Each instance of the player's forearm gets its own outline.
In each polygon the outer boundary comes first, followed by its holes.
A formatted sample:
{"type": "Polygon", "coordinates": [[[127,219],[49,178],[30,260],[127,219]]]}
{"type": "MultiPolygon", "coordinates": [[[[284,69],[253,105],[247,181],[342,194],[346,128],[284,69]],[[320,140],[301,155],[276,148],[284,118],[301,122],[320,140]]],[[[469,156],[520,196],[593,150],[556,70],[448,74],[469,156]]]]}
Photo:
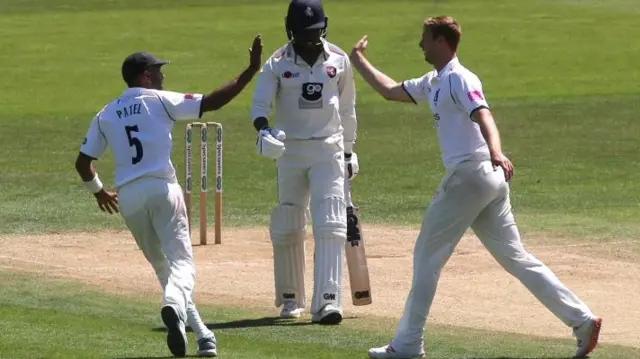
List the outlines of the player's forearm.
{"type": "Polygon", "coordinates": [[[254,76],[257,72],[257,70],[251,68],[247,68],[235,78],[226,84],[220,87],[209,94],[204,96],[202,100],[202,112],[212,111],[220,109],[236,97],[251,81],[254,76]]]}
{"type": "Polygon", "coordinates": [[[350,114],[341,114],[342,124],[343,129],[344,147],[344,153],[353,153],[353,146],[356,138],[357,122],[355,114],[348,113],[350,114]]]}
{"type": "Polygon", "coordinates": [[[75,165],[76,170],[81,178],[84,182],[88,182],[92,180],[95,176],[95,171],[92,160],[88,156],[84,155],[79,155],[76,160],[75,165]]]}
{"type": "Polygon", "coordinates": [[[94,167],[93,158],[81,152],[78,156],[76,160],[75,165],[76,170],[84,183],[85,187],[90,190],[93,194],[97,196],[104,192],[104,189],[100,180],[97,175],[94,167]]]}
{"type": "Polygon", "coordinates": [[[90,167],[82,168],[80,168],[76,166],[76,169],[79,175],[84,182],[88,182],[92,180],[95,176],[95,170],[92,165],[90,167]]]}
{"type": "Polygon", "coordinates": [[[275,81],[270,72],[263,71],[258,77],[255,88],[250,109],[251,118],[253,119],[253,124],[256,130],[259,131],[269,126],[268,118],[271,110],[273,101],[275,97],[277,89],[277,81],[275,81]]]}
{"type": "Polygon", "coordinates": [[[475,122],[479,125],[481,132],[489,148],[491,155],[498,154],[502,153],[501,142],[499,132],[497,126],[493,117],[489,110],[484,108],[474,112],[472,117],[475,122]]]}
{"type": "Polygon", "coordinates": [[[391,78],[377,69],[361,54],[357,54],[351,58],[352,64],[358,71],[365,80],[372,88],[386,99],[392,99],[391,92],[392,88],[399,84],[391,78]]]}

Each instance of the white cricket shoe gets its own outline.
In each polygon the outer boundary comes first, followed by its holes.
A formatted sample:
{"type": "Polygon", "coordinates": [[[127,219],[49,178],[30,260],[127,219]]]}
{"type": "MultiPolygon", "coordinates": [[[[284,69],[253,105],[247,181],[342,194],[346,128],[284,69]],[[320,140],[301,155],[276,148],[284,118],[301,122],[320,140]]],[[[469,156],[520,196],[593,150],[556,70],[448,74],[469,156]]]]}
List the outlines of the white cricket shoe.
{"type": "Polygon", "coordinates": [[[593,317],[574,329],[574,335],[577,339],[577,350],[574,358],[583,358],[585,357],[594,350],[598,343],[602,320],[600,317],[593,317]]]}
{"type": "Polygon", "coordinates": [[[206,337],[208,338],[203,338],[197,341],[198,346],[197,357],[217,357],[217,352],[216,341],[215,337],[206,337]]]}
{"type": "Polygon", "coordinates": [[[342,310],[338,308],[331,304],[326,304],[320,311],[312,315],[312,322],[320,324],[331,325],[335,325],[339,324],[342,320],[343,314],[342,310]]]}
{"type": "Polygon", "coordinates": [[[280,315],[281,318],[299,318],[304,310],[303,308],[299,308],[296,301],[285,301],[282,308],[280,315]]]}
{"type": "Polygon", "coordinates": [[[425,354],[423,350],[417,354],[413,354],[398,352],[390,345],[386,345],[384,346],[375,348],[371,348],[368,352],[369,358],[374,359],[412,359],[425,358],[425,354]]]}

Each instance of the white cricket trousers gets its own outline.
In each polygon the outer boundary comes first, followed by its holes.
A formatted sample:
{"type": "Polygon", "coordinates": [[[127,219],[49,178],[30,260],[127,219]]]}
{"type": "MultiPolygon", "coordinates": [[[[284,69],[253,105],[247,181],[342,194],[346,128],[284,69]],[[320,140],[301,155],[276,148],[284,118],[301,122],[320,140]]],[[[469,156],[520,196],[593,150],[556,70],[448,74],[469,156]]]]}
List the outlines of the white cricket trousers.
{"type": "MultiPolygon", "coordinates": [[[[302,208],[307,208],[311,202],[311,212],[317,202],[318,208],[324,199],[329,197],[344,198],[344,161],[343,147],[338,143],[333,143],[321,140],[285,140],[287,151],[276,160],[277,168],[278,194],[280,204],[289,204],[298,206],[302,208]]],[[[318,217],[323,217],[325,213],[318,213],[318,217]]],[[[319,208],[315,211],[322,212],[324,208],[319,208]]],[[[320,224],[321,220],[315,220],[320,224]]]]}
{"type": "Polygon", "coordinates": [[[428,207],[414,249],[412,286],[406,302],[403,315],[398,325],[392,345],[399,352],[418,353],[423,345],[424,326],[432,304],[441,271],[469,226],[499,264],[522,283],[533,295],[567,326],[577,326],[593,315],[589,308],[559,280],[549,268],[524,248],[512,212],[509,195],[510,191],[501,167],[494,169],[490,161],[468,161],[446,171],[435,197],[428,207]]]}
{"type": "Polygon", "coordinates": [[[121,187],[118,191],[120,212],[143,254],[154,269],[164,293],[162,305],[171,305],[175,307],[181,318],[189,324],[196,333],[198,339],[212,335],[202,322],[192,299],[195,280],[195,270],[185,204],[181,186],[177,183],[170,183],[167,179],[146,177],[138,179],[121,187]]]}

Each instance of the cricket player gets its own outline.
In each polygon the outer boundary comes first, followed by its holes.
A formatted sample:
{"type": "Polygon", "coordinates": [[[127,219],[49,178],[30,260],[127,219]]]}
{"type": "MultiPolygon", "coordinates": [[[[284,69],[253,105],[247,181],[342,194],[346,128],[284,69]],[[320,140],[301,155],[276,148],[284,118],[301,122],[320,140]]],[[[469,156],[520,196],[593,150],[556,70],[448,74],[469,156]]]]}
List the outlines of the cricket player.
{"type": "Polygon", "coordinates": [[[461,64],[456,54],[461,35],[460,25],[448,15],[425,19],[420,45],[426,61],[434,66],[434,70],[422,76],[398,83],[372,66],[364,56],[368,40],[366,35],[355,44],[350,55],[353,65],[367,82],[387,100],[420,104],[429,103],[438,136],[445,172],[436,194],[428,207],[414,250],[412,287],[394,337],[389,345],[369,350],[369,358],[411,358],[424,356],[423,336],[425,323],[433,300],[441,271],[469,226],[500,265],[524,284],[530,292],[567,326],[572,327],[578,343],[576,357],[582,358],[592,351],[597,343],[602,319],[593,314],[587,306],[559,280],[549,268],[524,248],[511,208],[508,182],[514,174],[512,163],[502,152],[499,133],[484,95],[481,81],[475,74],[461,64]]]}
{"type": "Polygon", "coordinates": [[[146,52],[133,53],[126,58],[122,66],[122,76],[128,86],[119,97],[107,104],[92,120],[76,161],[76,168],[88,191],[94,194],[101,210],[111,213],[120,212],[139,247],[155,271],[164,292],[162,303],[161,317],[168,329],[167,346],[175,357],[185,357],[187,349],[185,322],[195,331],[198,347],[197,356],[217,357],[216,339],[214,335],[203,323],[192,299],[195,277],[195,271],[183,192],[177,180],[174,167],[170,158],[172,146],[171,132],[175,122],[179,120],[199,119],[203,113],[221,108],[237,96],[259,70],[262,64],[261,56],[262,44],[260,34],[254,39],[250,52],[250,65],[231,82],[208,94],[181,93],[163,90],[163,74],[160,67],[170,62],[146,52]],[[104,153],[108,146],[114,152],[116,193],[105,190],[92,164],[104,153]]]}
{"type": "Polygon", "coordinates": [[[282,306],[281,317],[300,317],[305,305],[305,235],[308,209],[311,214],[315,247],[313,294],[311,306],[312,322],[323,324],[340,324],[343,315],[342,306],[343,260],[346,237],[346,209],[344,188],[345,174],[349,180],[358,172],[357,156],[353,151],[356,134],[355,89],[352,69],[347,54],[326,40],[327,20],[322,4],[316,0],[292,0],[289,5],[285,25],[289,42],[274,52],[262,67],[258,76],[250,110],[254,126],[257,131],[256,152],[275,160],[277,170],[278,204],[271,213],[270,232],[274,255],[275,307],[282,306]],[[275,99],[275,127],[267,120],[275,99]]]}

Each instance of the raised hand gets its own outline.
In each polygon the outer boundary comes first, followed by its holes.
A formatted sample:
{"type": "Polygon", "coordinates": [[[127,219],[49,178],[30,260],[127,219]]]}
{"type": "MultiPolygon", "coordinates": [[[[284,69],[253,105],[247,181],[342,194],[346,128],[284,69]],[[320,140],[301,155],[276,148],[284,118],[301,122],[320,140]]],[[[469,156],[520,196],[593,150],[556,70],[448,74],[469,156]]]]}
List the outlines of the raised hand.
{"type": "Polygon", "coordinates": [[[358,53],[362,54],[365,52],[368,42],[368,35],[364,35],[353,47],[351,53],[352,56],[358,54],[358,53]]]}
{"type": "Polygon", "coordinates": [[[261,68],[262,64],[262,38],[259,33],[254,39],[251,48],[249,49],[250,57],[250,69],[257,71],[261,68]]]}

